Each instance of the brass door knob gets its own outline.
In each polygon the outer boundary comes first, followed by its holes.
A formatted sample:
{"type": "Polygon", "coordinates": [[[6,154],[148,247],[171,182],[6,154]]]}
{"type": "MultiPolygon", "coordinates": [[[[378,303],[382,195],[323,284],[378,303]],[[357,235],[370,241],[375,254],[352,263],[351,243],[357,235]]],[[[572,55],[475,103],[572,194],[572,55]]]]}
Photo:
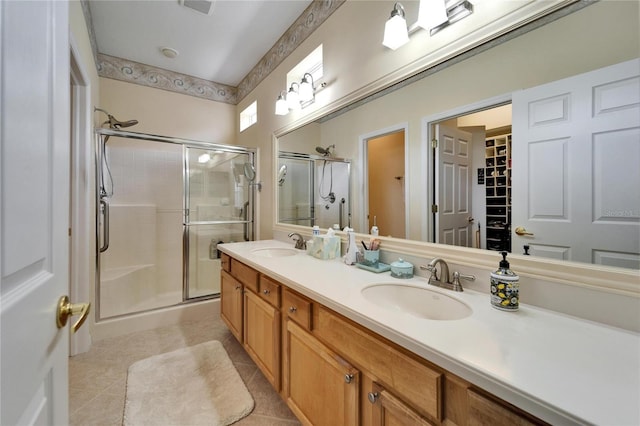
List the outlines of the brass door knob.
{"type": "Polygon", "coordinates": [[[72,329],[74,333],[82,326],[88,316],[90,309],[90,303],[81,303],[73,304],[69,302],[69,297],[65,295],[60,298],[58,304],[56,318],[57,327],[61,328],[65,326],[69,317],[71,316],[80,315],[80,318],[73,324],[72,329]]]}
{"type": "Polygon", "coordinates": [[[527,231],[524,227],[520,226],[518,227],[516,227],[515,232],[518,236],[525,236],[523,235],[533,236],[534,234],[527,231]]]}

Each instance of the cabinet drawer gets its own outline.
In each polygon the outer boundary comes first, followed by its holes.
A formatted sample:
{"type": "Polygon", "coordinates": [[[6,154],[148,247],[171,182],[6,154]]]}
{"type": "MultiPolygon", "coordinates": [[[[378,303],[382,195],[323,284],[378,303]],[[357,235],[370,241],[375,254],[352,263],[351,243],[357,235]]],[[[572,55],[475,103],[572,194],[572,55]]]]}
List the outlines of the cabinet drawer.
{"type": "Polygon", "coordinates": [[[258,272],[250,267],[235,259],[231,257],[231,275],[237,279],[244,285],[253,291],[257,293],[258,289],[258,272]]]}
{"type": "Polygon", "coordinates": [[[311,302],[304,298],[290,291],[285,289],[283,297],[283,309],[289,319],[291,319],[299,325],[307,330],[311,330],[311,302]]]}
{"type": "Polygon", "coordinates": [[[277,282],[264,275],[261,274],[259,284],[259,294],[262,299],[266,301],[274,307],[279,308],[281,299],[281,285],[277,282]]]}
{"type": "Polygon", "coordinates": [[[225,254],[226,253],[221,253],[221,266],[222,270],[226,271],[226,272],[230,273],[231,267],[230,263],[230,259],[229,255],[225,254]]]}
{"type": "Polygon", "coordinates": [[[339,350],[343,356],[362,370],[370,372],[379,382],[393,390],[395,395],[409,404],[422,416],[440,422],[442,418],[442,385],[444,381],[443,373],[420,362],[414,357],[382,338],[321,306],[315,306],[313,314],[313,334],[331,347],[339,350]]]}

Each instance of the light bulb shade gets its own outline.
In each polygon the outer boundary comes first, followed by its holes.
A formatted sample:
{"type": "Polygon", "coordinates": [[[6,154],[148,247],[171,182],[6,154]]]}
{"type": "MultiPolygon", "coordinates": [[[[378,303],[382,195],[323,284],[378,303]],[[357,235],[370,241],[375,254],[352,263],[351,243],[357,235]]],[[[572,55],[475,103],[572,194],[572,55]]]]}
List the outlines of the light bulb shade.
{"type": "Polygon", "coordinates": [[[389,19],[388,19],[385,25],[384,38],[382,44],[390,49],[395,50],[409,41],[407,24],[405,18],[399,14],[396,14],[389,19]]]}
{"type": "Polygon", "coordinates": [[[301,109],[300,97],[298,92],[294,89],[292,85],[287,94],[286,100],[288,108],[292,110],[296,110],[301,109]]]}
{"type": "Polygon", "coordinates": [[[312,82],[308,81],[306,77],[302,77],[304,78],[300,84],[299,92],[299,96],[300,102],[304,103],[311,101],[314,97],[314,90],[312,82]]]}
{"type": "Polygon", "coordinates": [[[279,95],[275,105],[275,114],[278,115],[287,115],[289,111],[287,104],[287,103],[284,98],[280,95],[279,95]]]}
{"type": "Polygon", "coordinates": [[[431,30],[431,29],[439,26],[448,21],[447,10],[445,4],[446,0],[420,0],[419,7],[419,11],[417,25],[426,30],[431,30]]]}

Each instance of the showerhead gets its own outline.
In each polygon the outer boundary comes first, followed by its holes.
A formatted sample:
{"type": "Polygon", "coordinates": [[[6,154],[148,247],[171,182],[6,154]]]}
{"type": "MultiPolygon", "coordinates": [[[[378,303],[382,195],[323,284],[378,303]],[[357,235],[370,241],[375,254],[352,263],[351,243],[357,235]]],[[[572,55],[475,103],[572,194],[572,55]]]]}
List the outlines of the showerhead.
{"type": "Polygon", "coordinates": [[[330,156],[331,154],[331,149],[336,147],[335,146],[334,143],[326,148],[321,147],[319,146],[315,148],[317,152],[323,155],[324,156],[330,156]]]}
{"type": "Polygon", "coordinates": [[[120,128],[124,128],[136,125],[138,124],[138,120],[133,119],[133,120],[124,121],[120,121],[116,119],[112,116],[109,116],[109,121],[110,127],[118,129],[120,128]]]}
{"type": "Polygon", "coordinates": [[[99,108],[93,108],[97,111],[100,111],[106,114],[108,118],[102,125],[108,124],[110,129],[119,129],[133,126],[138,124],[138,120],[134,120],[122,121],[116,119],[115,117],[104,110],[99,108]]]}

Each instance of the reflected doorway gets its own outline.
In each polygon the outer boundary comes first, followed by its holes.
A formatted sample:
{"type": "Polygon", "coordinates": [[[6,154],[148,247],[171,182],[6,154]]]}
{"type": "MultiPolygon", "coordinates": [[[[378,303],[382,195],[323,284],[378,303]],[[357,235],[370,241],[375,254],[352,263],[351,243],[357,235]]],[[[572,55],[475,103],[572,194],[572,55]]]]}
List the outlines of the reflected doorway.
{"type": "Polygon", "coordinates": [[[434,152],[433,177],[433,241],[439,243],[502,251],[511,251],[511,136],[512,108],[510,103],[495,106],[453,117],[432,124],[432,135],[438,135],[437,142],[433,148],[434,152]],[[451,136],[456,132],[463,132],[464,137],[460,138],[451,136]],[[466,160],[462,163],[457,160],[461,155],[466,160]],[[452,130],[442,132],[442,128],[452,130]]]}
{"type": "Polygon", "coordinates": [[[405,129],[372,137],[366,140],[366,178],[368,195],[367,200],[368,204],[367,213],[368,226],[366,232],[369,232],[374,225],[378,227],[380,236],[389,236],[397,238],[406,238],[405,195],[405,129]]]}

